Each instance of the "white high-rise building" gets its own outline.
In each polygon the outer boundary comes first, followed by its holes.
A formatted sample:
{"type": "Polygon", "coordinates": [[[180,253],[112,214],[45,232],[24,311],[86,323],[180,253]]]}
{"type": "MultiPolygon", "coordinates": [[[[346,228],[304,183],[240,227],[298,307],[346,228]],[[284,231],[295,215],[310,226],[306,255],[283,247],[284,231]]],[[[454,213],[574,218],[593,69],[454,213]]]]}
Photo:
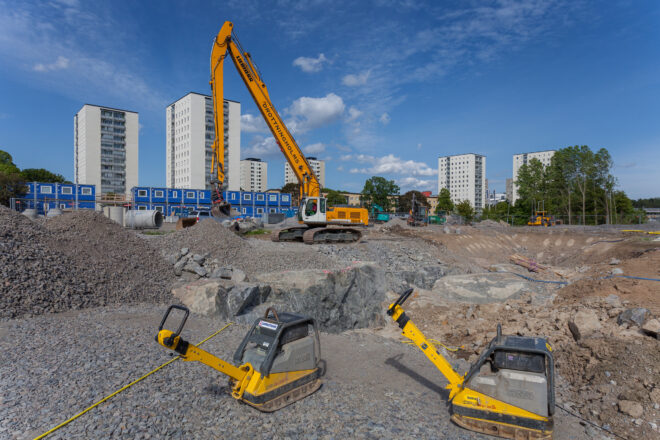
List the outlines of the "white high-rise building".
{"type": "Polygon", "coordinates": [[[443,187],[449,189],[452,201],[456,204],[468,199],[474,209],[480,211],[485,207],[486,199],[486,156],[470,153],[466,154],[449,156],[441,156],[438,160],[438,194],[443,187]]]}
{"type": "Polygon", "coordinates": [[[248,191],[265,192],[267,189],[267,172],[268,164],[260,159],[256,158],[248,158],[241,161],[241,190],[248,191]]]}
{"type": "Polygon", "coordinates": [[[520,167],[524,164],[528,164],[531,159],[538,159],[543,165],[545,167],[549,166],[552,158],[556,150],[544,150],[544,151],[525,153],[517,154],[513,155],[513,176],[510,202],[514,204],[519,197],[518,194],[518,187],[515,182],[517,181],[520,167]]]}
{"type": "MultiPolygon", "coordinates": [[[[315,157],[306,157],[307,161],[315,174],[320,184],[321,188],[325,187],[325,160],[319,160],[315,157]]],[[[290,183],[299,183],[297,178],[288,162],[285,162],[285,184],[290,183]]]]}
{"type": "MultiPolygon", "coordinates": [[[[211,188],[212,147],[215,135],[212,97],[191,92],[166,107],[166,185],[171,188],[211,188]]],[[[225,180],[224,185],[229,190],[240,190],[240,103],[234,101],[224,100],[224,135],[225,149],[224,154],[225,180]]]]}
{"type": "Polygon", "coordinates": [[[113,193],[118,194],[128,194],[134,186],[138,186],[138,113],[114,108],[85,104],[74,117],[74,181],[78,184],[92,184],[96,185],[97,194],[113,193]]]}

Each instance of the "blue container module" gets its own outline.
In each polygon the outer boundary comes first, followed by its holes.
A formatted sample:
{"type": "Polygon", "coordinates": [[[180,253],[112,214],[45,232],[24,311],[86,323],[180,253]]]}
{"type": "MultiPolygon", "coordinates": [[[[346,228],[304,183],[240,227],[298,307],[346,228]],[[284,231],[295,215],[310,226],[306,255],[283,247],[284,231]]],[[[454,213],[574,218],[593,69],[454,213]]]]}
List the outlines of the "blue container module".
{"type": "MultiPolygon", "coordinates": [[[[158,188],[150,187],[134,187],[131,191],[136,210],[143,210],[156,209],[167,215],[183,216],[194,210],[210,209],[212,204],[211,195],[211,190],[199,189],[158,188]]],[[[236,191],[225,191],[222,196],[242,215],[251,216],[260,216],[265,213],[286,213],[288,216],[292,209],[290,194],[236,191]]]]}
{"type": "Polygon", "coordinates": [[[44,214],[47,209],[59,208],[62,209],[95,209],[95,185],[71,184],[31,182],[26,184],[28,190],[27,194],[22,198],[15,201],[18,210],[31,209],[37,209],[39,214],[44,214]]]}

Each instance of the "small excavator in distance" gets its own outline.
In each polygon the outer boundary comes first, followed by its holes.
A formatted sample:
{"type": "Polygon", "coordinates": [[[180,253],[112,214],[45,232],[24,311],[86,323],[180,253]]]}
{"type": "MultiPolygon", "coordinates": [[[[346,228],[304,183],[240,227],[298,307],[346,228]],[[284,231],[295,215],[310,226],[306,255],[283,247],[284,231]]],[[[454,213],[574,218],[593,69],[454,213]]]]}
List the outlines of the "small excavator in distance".
{"type": "Polygon", "coordinates": [[[190,311],[184,306],[170,305],[159,326],[156,341],[167,348],[176,351],[184,361],[198,361],[230,377],[231,393],[234,398],[265,412],[273,412],[305,397],[318,390],[321,385],[322,370],[320,366],[321,358],[319,334],[316,322],[311,318],[290,313],[277,313],[273,308],[266,310],[264,317],[256,320],[234,354],[233,361],[240,366],[235,366],[186,341],[180,336],[190,311]],[[174,308],[185,312],[176,333],[163,328],[170,313],[174,308]]]}
{"type": "Polygon", "coordinates": [[[447,360],[410,320],[402,307],[414,290],[409,288],[388,308],[387,313],[400,327],[404,336],[412,341],[433,363],[448,380],[449,400],[452,421],[464,428],[489,435],[518,440],[551,439],[553,431],[553,417],[555,406],[554,383],[554,364],[551,345],[542,337],[505,336],[501,335],[501,325],[497,326],[497,334],[464,376],[460,376],[447,360]]]}
{"type": "Polygon", "coordinates": [[[227,20],[223,25],[215,39],[211,55],[211,81],[215,127],[215,137],[213,148],[212,171],[214,175],[215,192],[214,213],[221,214],[229,210],[228,203],[221,198],[221,190],[224,180],[224,118],[223,69],[225,57],[230,57],[276,141],[299,182],[301,203],[298,214],[298,223],[301,225],[274,231],[272,237],[273,241],[303,241],[308,244],[323,243],[354,242],[359,240],[362,234],[359,229],[351,226],[368,226],[368,212],[365,208],[342,207],[328,207],[326,198],[321,195],[321,188],[318,179],[307,160],[270,100],[268,91],[259,71],[248,53],[243,50],[233,31],[233,24],[227,20]]]}

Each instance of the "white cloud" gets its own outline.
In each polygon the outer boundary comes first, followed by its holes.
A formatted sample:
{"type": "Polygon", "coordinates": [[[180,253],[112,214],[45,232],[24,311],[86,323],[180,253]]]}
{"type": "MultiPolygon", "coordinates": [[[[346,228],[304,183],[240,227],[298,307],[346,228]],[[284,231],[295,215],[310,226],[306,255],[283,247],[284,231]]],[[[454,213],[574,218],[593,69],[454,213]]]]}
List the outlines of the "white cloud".
{"type": "Polygon", "coordinates": [[[401,189],[402,193],[406,192],[410,190],[418,190],[422,191],[429,190],[433,191],[433,188],[437,188],[437,180],[431,180],[419,179],[415,177],[404,177],[406,178],[396,179],[397,184],[401,189]]]}
{"type": "Polygon", "coordinates": [[[380,121],[383,125],[387,125],[391,120],[391,118],[387,112],[384,112],[379,118],[379,123],[380,121]]]}
{"type": "Polygon", "coordinates": [[[356,107],[352,106],[348,109],[348,115],[346,119],[347,122],[351,122],[354,121],[361,116],[363,112],[359,110],[356,107]]]}
{"type": "Polygon", "coordinates": [[[260,115],[254,116],[248,113],[249,114],[241,114],[241,131],[248,133],[267,133],[269,130],[264,120],[260,115]]]}
{"type": "Polygon", "coordinates": [[[422,143],[418,143],[417,146],[417,150],[421,150],[422,146],[422,143]]]}
{"type": "Polygon", "coordinates": [[[340,156],[340,160],[343,161],[352,161],[354,158],[354,156],[350,154],[348,154],[340,156]]]}
{"type": "Polygon", "coordinates": [[[350,74],[346,75],[342,78],[342,82],[344,85],[353,87],[362,85],[366,84],[371,72],[369,69],[369,71],[365,71],[359,74],[350,74]]]}
{"type": "Polygon", "coordinates": [[[301,133],[333,122],[340,118],[344,111],[345,107],[344,103],[341,97],[333,93],[329,93],[323,98],[301,97],[294,101],[288,109],[288,113],[292,116],[292,121],[287,121],[287,125],[292,132],[301,133]]]}
{"type": "Polygon", "coordinates": [[[246,148],[241,152],[244,157],[251,157],[262,158],[272,156],[280,156],[281,154],[279,147],[272,136],[265,137],[258,136],[254,136],[250,146],[246,148]]]}
{"type": "Polygon", "coordinates": [[[344,160],[353,160],[360,163],[364,163],[370,165],[369,167],[357,168],[351,168],[350,173],[373,174],[401,174],[411,176],[431,176],[437,174],[437,170],[430,167],[425,162],[418,162],[411,160],[404,160],[391,154],[381,157],[377,157],[361,154],[354,157],[349,157],[344,160]]]}
{"type": "Polygon", "coordinates": [[[341,165],[336,168],[338,172],[339,171],[344,171],[344,167],[341,165]]]}
{"type": "Polygon", "coordinates": [[[317,154],[321,153],[325,151],[325,145],[322,143],[315,143],[313,144],[308,145],[302,149],[305,154],[317,154]]]}
{"type": "Polygon", "coordinates": [[[323,53],[320,53],[317,58],[305,57],[298,57],[293,61],[293,65],[301,68],[303,72],[311,73],[315,73],[321,71],[323,67],[324,63],[328,62],[327,58],[325,57],[323,53]]]}
{"type": "Polygon", "coordinates": [[[33,68],[34,71],[42,72],[46,72],[55,70],[59,70],[68,68],[69,64],[69,59],[63,56],[59,56],[55,62],[46,65],[41,63],[35,64],[33,68]]]}

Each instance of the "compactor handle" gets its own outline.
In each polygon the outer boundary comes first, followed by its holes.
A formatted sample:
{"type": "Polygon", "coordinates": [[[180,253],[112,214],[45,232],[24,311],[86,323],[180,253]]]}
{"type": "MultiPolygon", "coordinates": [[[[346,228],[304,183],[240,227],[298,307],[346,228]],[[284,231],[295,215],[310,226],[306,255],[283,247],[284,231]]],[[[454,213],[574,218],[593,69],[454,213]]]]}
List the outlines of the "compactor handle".
{"type": "Polygon", "coordinates": [[[388,311],[388,315],[392,315],[396,306],[402,306],[412,293],[413,293],[414,289],[410,288],[403,292],[397,300],[388,311]]]}
{"type": "MultiPolygon", "coordinates": [[[[174,305],[170,305],[162,319],[158,329],[159,333],[163,328],[165,323],[172,309],[176,309],[180,310],[184,312],[184,316],[176,332],[171,335],[165,342],[170,345],[175,338],[179,336],[186,322],[189,315],[189,309],[184,306],[174,305]]],[[[156,340],[158,340],[158,336],[156,336],[156,340]]]]}

